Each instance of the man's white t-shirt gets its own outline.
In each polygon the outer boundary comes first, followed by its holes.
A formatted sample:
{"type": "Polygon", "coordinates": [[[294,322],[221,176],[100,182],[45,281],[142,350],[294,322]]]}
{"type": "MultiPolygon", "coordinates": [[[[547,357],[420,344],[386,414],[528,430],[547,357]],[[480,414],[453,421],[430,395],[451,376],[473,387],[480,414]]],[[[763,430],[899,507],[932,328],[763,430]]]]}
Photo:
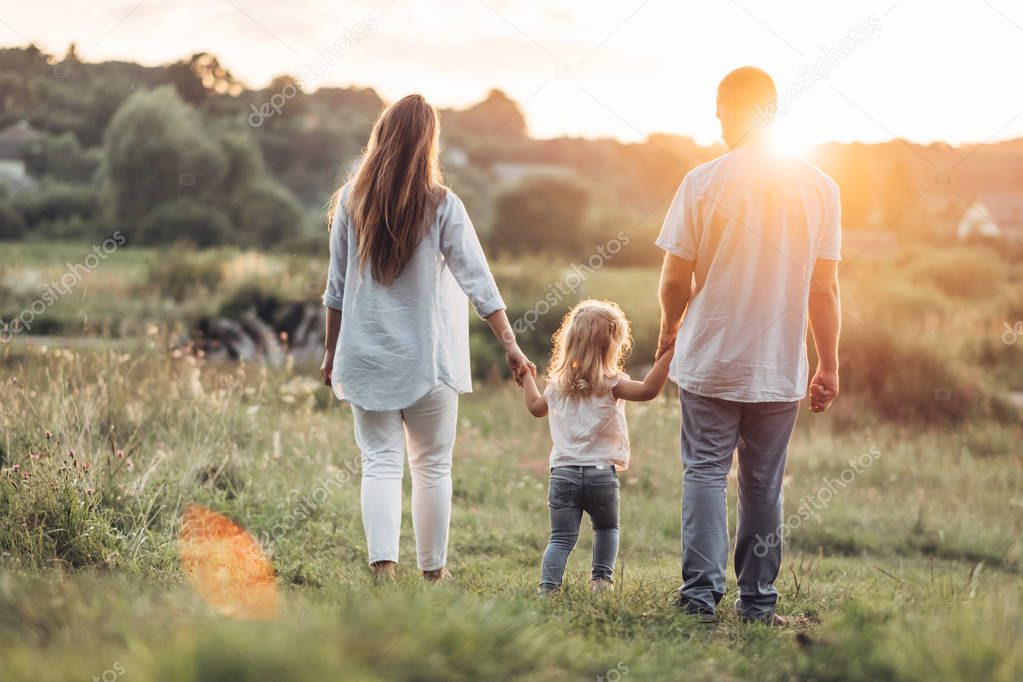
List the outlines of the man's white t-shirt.
{"type": "Polygon", "coordinates": [[[806,333],[811,278],[816,259],[841,260],[840,194],[837,184],[812,163],[757,147],[742,147],[692,170],[684,179],[667,214],[657,245],[674,256],[695,262],[695,290],[680,328],[669,376],[683,389],[698,395],[740,402],[795,402],[806,396],[808,377],[806,333]]]}

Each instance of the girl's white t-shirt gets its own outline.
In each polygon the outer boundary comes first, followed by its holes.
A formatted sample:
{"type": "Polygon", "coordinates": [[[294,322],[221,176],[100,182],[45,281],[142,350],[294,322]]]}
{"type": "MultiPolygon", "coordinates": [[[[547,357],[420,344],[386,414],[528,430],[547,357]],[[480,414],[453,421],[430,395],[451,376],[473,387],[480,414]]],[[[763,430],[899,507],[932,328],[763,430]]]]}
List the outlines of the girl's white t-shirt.
{"type": "Polygon", "coordinates": [[[611,390],[620,380],[618,376],[609,383],[607,392],[585,396],[568,395],[549,383],[544,392],[548,406],[548,421],[553,445],[550,456],[550,467],[569,466],[614,466],[619,470],[627,469],[630,456],[630,448],[624,401],[613,397],[611,390]]]}

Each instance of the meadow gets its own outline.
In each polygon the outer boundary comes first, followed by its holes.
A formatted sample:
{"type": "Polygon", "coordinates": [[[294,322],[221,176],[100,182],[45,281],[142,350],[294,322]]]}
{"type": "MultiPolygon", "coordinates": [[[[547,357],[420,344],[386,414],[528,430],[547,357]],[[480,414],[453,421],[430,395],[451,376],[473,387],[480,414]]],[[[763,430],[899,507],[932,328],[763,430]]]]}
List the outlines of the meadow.
{"type": "MultiPolygon", "coordinates": [[[[740,624],[727,607],[718,626],[701,626],[669,605],[679,581],[679,508],[678,407],[670,392],[650,404],[629,405],[634,464],[622,477],[622,545],[615,593],[596,597],[588,591],[589,533],[584,530],[561,595],[543,601],[535,595],[540,554],[546,542],[546,424],[526,414],[517,389],[499,371],[497,349],[474,322],[475,393],[463,398],[455,458],[450,585],[426,586],[415,571],[407,499],[400,577],[395,585],[373,586],[366,568],[359,506],[358,461],[349,411],[318,383],[314,366],[209,361],[177,347],[198,318],[231,309],[232,302],[256,292],[289,300],[315,300],[322,264],[310,258],[231,251],[119,250],[40,316],[34,334],[17,334],[0,348],[0,679],[277,680],[565,680],[1016,680],[1023,677],[1023,463],[1018,395],[1022,389],[1023,285],[1015,255],[982,245],[901,249],[846,261],[843,393],[831,413],[800,415],[786,479],[786,554],[779,583],[781,612],[809,614],[809,626],[788,630],[740,624]],[[273,565],[280,612],[268,622],[227,617],[193,588],[182,568],[178,536],[183,514],[196,503],[236,521],[257,539],[273,565]]],[[[615,298],[635,321],[637,369],[650,357],[656,325],[655,270],[606,266],[533,324],[522,343],[538,362],[561,310],[581,295],[615,298]]],[[[0,245],[0,316],[10,319],[89,250],[75,244],[0,245]]],[[[495,264],[513,319],[524,318],[572,266],[539,258],[495,264]]]]}

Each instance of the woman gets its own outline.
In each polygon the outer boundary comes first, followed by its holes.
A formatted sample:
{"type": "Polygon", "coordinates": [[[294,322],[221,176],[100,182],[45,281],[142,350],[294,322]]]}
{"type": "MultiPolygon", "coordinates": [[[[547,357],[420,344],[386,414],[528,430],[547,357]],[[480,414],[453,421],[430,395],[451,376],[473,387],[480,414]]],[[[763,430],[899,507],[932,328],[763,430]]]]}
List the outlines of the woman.
{"type": "Polygon", "coordinates": [[[529,362],[518,347],[500,295],[464,205],[444,184],[439,168],[439,123],[436,111],[419,95],[410,95],[386,109],[373,127],[364,159],[353,178],[334,194],[330,242],[330,263],[324,301],[326,308],[326,351],[321,371],[325,385],[332,385],[337,396],[352,403],[356,441],[362,456],[361,506],[371,565],[377,578],[392,576],[398,559],[404,451],[406,444],[412,477],[412,512],[419,567],[427,580],[438,581],[449,577],[445,568],[451,504],[451,468],[459,394],[471,391],[466,296],[505,347],[507,360],[518,380],[529,369],[529,362]]]}

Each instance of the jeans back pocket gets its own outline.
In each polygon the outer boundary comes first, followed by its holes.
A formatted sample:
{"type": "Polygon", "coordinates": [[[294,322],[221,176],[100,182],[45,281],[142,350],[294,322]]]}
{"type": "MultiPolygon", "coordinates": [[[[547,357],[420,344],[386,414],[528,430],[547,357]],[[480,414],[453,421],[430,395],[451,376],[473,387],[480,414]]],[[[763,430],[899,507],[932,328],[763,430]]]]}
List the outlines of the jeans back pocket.
{"type": "Polygon", "coordinates": [[[568,508],[581,506],[581,486],[576,482],[566,478],[560,477],[555,474],[551,476],[549,485],[548,498],[548,503],[551,508],[568,508]]]}

